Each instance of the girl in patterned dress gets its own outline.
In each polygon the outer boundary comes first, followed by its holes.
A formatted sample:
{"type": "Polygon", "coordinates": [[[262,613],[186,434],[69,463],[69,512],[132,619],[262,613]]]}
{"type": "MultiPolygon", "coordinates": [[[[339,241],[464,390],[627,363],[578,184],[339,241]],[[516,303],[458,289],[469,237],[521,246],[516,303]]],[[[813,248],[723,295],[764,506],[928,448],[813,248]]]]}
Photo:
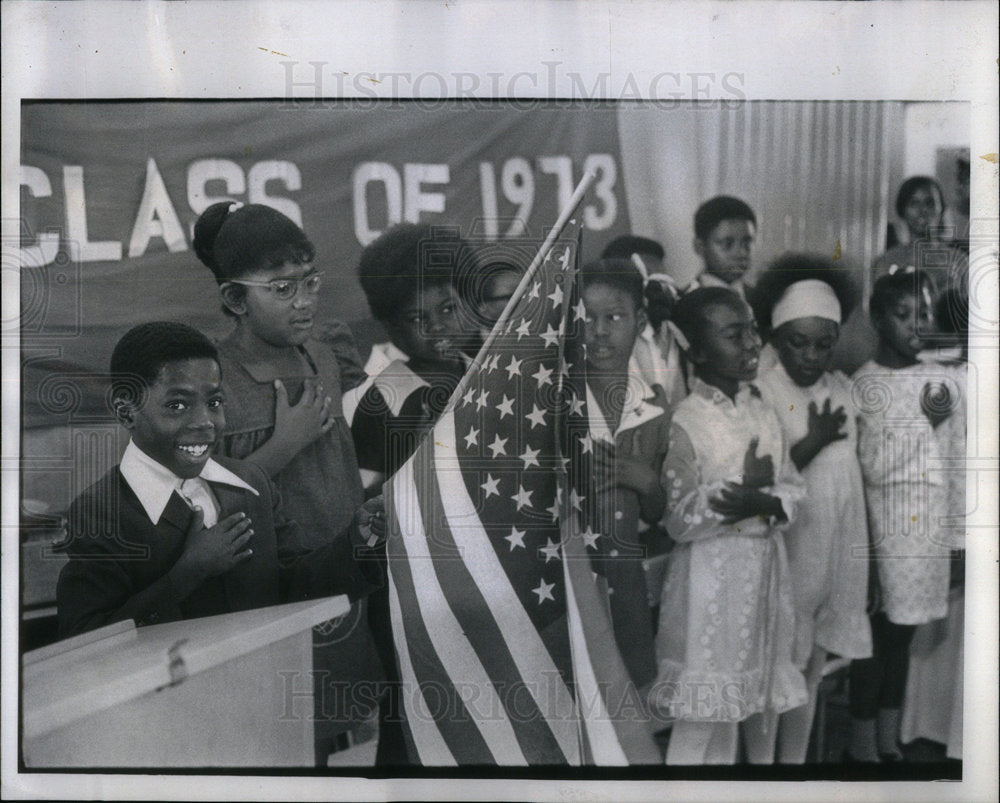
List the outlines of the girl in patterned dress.
{"type": "Polygon", "coordinates": [[[964,290],[952,289],[940,297],[935,307],[935,316],[943,347],[956,347],[957,359],[941,363],[941,367],[950,374],[955,384],[948,383],[949,391],[958,390],[954,413],[938,428],[946,462],[944,469],[947,491],[947,519],[940,531],[942,542],[952,548],[951,577],[947,618],[918,626],[911,643],[910,660],[901,724],[901,740],[904,744],[920,737],[945,744],[948,759],[962,759],[963,713],[964,618],[964,574],[965,518],[967,507],[965,475],[967,428],[968,298],[964,290]]]}
{"type": "Polygon", "coordinates": [[[817,694],[828,652],[851,659],[871,656],[871,633],[866,611],[868,576],[868,531],[861,469],[857,455],[857,433],[850,381],[841,373],[829,369],[842,321],[850,312],[856,298],[848,273],[836,269],[827,259],[804,254],[790,254],[776,261],[762,276],[756,287],[758,322],[769,335],[766,350],[774,352],[768,368],[761,368],[757,384],[777,415],[789,445],[790,458],[805,480],[807,493],[798,507],[796,520],[785,532],[796,614],[795,661],[806,675],[810,702],[781,716],[779,724],[778,762],[800,764],[806,759],[817,694]]]}
{"type": "Polygon", "coordinates": [[[862,366],[854,376],[854,395],[858,405],[859,456],[863,471],[871,536],[875,551],[880,593],[880,609],[872,618],[873,658],[851,664],[852,739],[848,754],[856,760],[893,761],[903,758],[898,746],[901,707],[907,680],[910,645],[916,626],[947,616],[951,550],[940,525],[947,512],[947,481],[942,469],[948,450],[941,425],[952,417],[954,394],[946,390],[948,369],[916,359],[932,326],[930,283],[922,274],[911,269],[890,273],[875,281],[869,312],[879,336],[876,358],[862,366]]]}
{"type": "Polygon", "coordinates": [[[699,288],[686,295],[675,310],[674,321],[688,342],[687,354],[696,371],[691,394],[676,407],[663,474],[668,498],[667,529],[676,542],[662,594],[657,645],[658,675],[650,695],[651,705],[675,721],[666,757],[667,764],[736,763],[740,730],[749,762],[772,763],[778,714],[807,702],[805,680],[792,661],[794,626],[790,578],[782,531],[794,514],[793,502],[802,495],[802,483],[790,461],[778,419],[751,382],[756,377],[760,343],[749,308],[734,292],[724,288],[699,288]]]}

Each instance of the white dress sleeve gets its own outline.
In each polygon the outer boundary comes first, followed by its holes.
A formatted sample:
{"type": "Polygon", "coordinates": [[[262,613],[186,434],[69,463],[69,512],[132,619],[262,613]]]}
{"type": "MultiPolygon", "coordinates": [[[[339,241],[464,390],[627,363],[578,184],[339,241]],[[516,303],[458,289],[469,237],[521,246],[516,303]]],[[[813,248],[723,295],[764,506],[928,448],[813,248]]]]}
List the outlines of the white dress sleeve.
{"type": "Polygon", "coordinates": [[[724,534],[728,528],[724,527],[718,514],[710,508],[708,500],[719,493],[724,484],[722,480],[702,484],[697,455],[688,433],[676,422],[671,425],[670,444],[664,466],[663,484],[668,494],[667,509],[664,524],[673,539],[678,542],[690,542],[724,534]]]}

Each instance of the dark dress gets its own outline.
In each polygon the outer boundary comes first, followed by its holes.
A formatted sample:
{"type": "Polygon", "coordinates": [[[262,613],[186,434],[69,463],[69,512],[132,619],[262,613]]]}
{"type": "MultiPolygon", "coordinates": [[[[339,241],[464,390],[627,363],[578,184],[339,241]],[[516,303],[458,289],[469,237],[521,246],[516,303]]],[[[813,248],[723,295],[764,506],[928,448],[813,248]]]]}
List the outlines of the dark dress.
{"type": "MultiPolygon", "coordinates": [[[[350,336],[337,327],[327,327],[322,334],[323,341],[312,339],[299,348],[301,370],[293,375],[279,374],[275,367],[238,347],[232,336],[218,345],[227,402],[227,430],[222,442],[225,455],[246,459],[272,437],[275,418],[275,379],[282,380],[292,406],[300,400],[306,377],[318,377],[331,399],[335,423],[330,431],[298,452],[273,479],[281,492],[286,513],[300,524],[305,539],[314,548],[342,540],[364,498],[352,438],[341,408],[341,394],[364,378],[350,336]]],[[[316,626],[313,630],[317,750],[332,745],[333,737],[373,714],[374,688],[384,676],[367,622],[367,600],[358,600],[347,615],[316,626]]]]}

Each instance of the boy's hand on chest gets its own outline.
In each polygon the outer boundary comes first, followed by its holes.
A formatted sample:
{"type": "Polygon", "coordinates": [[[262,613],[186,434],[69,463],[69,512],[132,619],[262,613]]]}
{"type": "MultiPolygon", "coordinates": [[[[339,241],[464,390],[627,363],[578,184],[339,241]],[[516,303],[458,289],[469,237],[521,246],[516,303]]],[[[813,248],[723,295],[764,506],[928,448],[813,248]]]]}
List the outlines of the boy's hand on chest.
{"type": "Polygon", "coordinates": [[[196,508],[186,535],[183,552],[169,573],[176,593],[182,599],[192,592],[199,584],[208,578],[224,574],[240,563],[251,558],[253,551],[249,544],[254,533],[251,520],[241,511],[221,519],[211,528],[204,527],[204,514],[200,508],[196,508]]]}

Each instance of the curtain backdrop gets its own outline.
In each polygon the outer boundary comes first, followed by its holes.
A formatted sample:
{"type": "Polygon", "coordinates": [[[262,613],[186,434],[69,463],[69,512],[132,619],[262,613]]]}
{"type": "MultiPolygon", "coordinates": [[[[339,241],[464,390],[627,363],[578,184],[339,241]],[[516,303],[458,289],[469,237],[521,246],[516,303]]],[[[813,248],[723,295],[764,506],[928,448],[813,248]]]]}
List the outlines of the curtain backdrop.
{"type": "Polygon", "coordinates": [[[859,270],[862,276],[883,248],[887,214],[901,176],[903,145],[903,104],[887,102],[751,102],[725,107],[687,103],[676,108],[624,105],[619,109],[619,124],[630,215],[635,232],[655,237],[665,245],[667,264],[679,280],[687,281],[700,269],[692,247],[694,211],[701,202],[716,194],[736,195],[749,203],[758,216],[758,236],[754,264],[757,271],[784,250],[807,250],[833,256],[837,251],[846,266],[859,270]]]}

